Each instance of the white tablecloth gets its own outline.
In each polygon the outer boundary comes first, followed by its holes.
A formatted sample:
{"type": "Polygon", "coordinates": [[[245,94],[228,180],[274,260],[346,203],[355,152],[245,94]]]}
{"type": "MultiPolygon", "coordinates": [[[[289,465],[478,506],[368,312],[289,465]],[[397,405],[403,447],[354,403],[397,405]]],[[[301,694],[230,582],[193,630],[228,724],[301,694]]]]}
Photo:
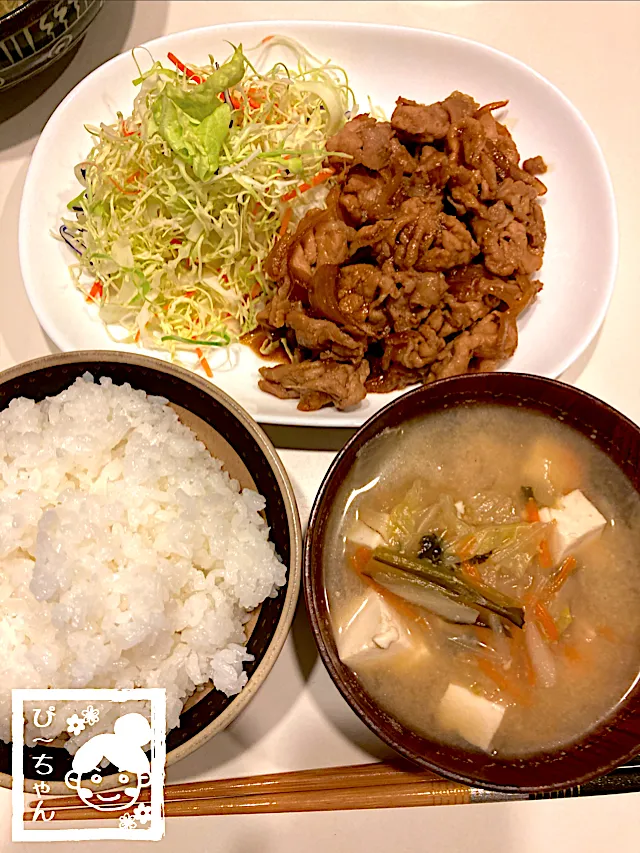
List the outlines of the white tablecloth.
{"type": "MultiPolygon", "coordinates": [[[[523,59],[561,88],[580,110],[600,140],[613,178],[620,222],[620,264],[616,289],[605,324],[591,348],[562,378],[603,398],[638,422],[640,418],[640,398],[636,362],[640,353],[638,264],[633,252],[640,233],[640,170],[636,164],[640,132],[640,4],[631,2],[281,2],[218,2],[106,0],[106,8],[62,73],[49,73],[0,97],[0,368],[53,351],[27,300],[20,274],[17,245],[19,203],[30,155],[43,125],[60,101],[88,72],[112,56],[146,40],[183,29],[230,21],[273,19],[333,19],[398,24],[453,33],[478,40],[523,59]]],[[[372,853],[432,850],[441,853],[529,853],[551,850],[567,853],[601,853],[604,849],[639,850],[638,817],[640,793],[615,796],[541,802],[315,814],[169,819],[165,839],[155,845],[167,853],[191,850],[285,853],[363,850],[372,853]]],[[[169,771],[170,782],[366,761],[386,754],[385,748],[359,721],[337,693],[318,658],[301,601],[292,632],[277,663],[259,694],[229,729],[169,771]]],[[[337,446],[337,433],[271,427],[269,433],[279,448],[294,485],[304,525],[317,488],[337,446]]],[[[10,793],[0,789],[0,851],[15,849],[10,840],[10,793]]],[[[123,843],[96,842],[81,849],[105,851],[121,849],[123,843]]]]}

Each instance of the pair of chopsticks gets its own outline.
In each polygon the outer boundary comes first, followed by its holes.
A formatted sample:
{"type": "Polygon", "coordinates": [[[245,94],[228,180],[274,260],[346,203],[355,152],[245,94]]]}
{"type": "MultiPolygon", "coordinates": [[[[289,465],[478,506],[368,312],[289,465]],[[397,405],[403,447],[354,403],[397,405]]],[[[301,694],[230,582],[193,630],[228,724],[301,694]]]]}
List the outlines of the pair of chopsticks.
{"type": "MultiPolygon", "coordinates": [[[[548,794],[500,793],[450,782],[428,771],[417,768],[407,762],[398,761],[269,774],[164,786],[164,812],[166,817],[351,810],[458,804],[579,796],[640,791],[640,766],[629,765],[587,784],[548,794]]],[[[55,811],[53,820],[77,820],[106,819],[106,813],[85,806],[77,796],[45,798],[43,808],[55,811]]],[[[144,788],[138,801],[149,801],[149,790],[144,788]]],[[[31,822],[33,813],[28,811],[23,818],[31,822]]],[[[32,801],[29,808],[35,808],[37,803],[32,801]]],[[[117,819],[120,813],[116,812],[113,817],[117,819]]]]}

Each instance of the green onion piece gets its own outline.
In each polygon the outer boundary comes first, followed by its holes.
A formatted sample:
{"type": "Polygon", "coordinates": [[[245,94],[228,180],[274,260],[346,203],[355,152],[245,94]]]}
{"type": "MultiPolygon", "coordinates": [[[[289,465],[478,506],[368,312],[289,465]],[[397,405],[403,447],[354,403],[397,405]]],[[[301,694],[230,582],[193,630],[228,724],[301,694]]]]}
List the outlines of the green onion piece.
{"type": "Polygon", "coordinates": [[[426,559],[414,559],[406,555],[385,547],[379,547],[374,550],[373,555],[374,560],[403,572],[413,579],[417,578],[428,584],[437,586],[443,592],[455,595],[459,603],[474,607],[480,607],[490,611],[520,627],[524,625],[524,610],[517,601],[484,584],[471,584],[449,567],[435,565],[426,559]]]}
{"type": "Polygon", "coordinates": [[[170,341],[175,341],[195,346],[211,346],[218,347],[227,345],[229,342],[228,338],[221,341],[215,341],[199,339],[192,339],[186,338],[176,335],[166,335],[161,337],[161,342],[170,341]]]}

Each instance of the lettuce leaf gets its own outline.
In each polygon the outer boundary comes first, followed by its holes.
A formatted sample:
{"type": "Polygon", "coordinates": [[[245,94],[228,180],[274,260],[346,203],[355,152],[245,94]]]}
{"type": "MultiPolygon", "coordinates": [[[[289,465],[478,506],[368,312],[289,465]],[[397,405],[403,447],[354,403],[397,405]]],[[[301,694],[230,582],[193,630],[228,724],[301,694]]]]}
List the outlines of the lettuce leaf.
{"type": "Polygon", "coordinates": [[[243,79],[245,68],[245,61],[241,45],[236,48],[232,57],[218,69],[207,77],[204,82],[186,91],[178,85],[173,84],[167,85],[163,91],[181,111],[200,123],[220,105],[219,95],[227,89],[238,84],[243,79]]]}
{"type": "Polygon", "coordinates": [[[433,514],[432,494],[427,483],[423,480],[417,479],[411,485],[398,504],[392,507],[389,513],[389,520],[387,528],[389,542],[395,545],[400,546],[407,550],[411,550],[412,541],[425,519],[433,514]]]}
{"type": "Polygon", "coordinates": [[[218,169],[221,149],[228,135],[231,115],[231,108],[219,98],[220,92],[240,82],[244,74],[245,60],[240,45],[235,51],[231,59],[214,72],[202,83],[187,91],[178,84],[168,83],[151,106],[154,125],[150,130],[158,133],[181,159],[192,167],[197,178],[204,181],[209,180],[218,169]]]}

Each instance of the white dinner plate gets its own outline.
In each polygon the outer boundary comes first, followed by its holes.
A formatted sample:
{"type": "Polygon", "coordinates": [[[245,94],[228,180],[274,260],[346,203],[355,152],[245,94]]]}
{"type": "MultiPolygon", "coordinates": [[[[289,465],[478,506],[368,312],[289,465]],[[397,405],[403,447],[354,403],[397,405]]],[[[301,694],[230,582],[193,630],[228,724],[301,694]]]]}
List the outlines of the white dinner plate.
{"type": "MultiPolygon", "coordinates": [[[[298,37],[317,57],[330,58],[347,69],[361,109],[370,100],[390,115],[399,94],[426,104],[444,98],[456,88],[473,96],[480,104],[509,98],[506,120],[523,159],[540,154],[550,167],[543,179],[549,188],[543,204],[548,234],[541,277],[545,287],[534,305],[521,320],[519,349],[503,368],[556,378],[583,352],[601,325],[612,293],[617,263],[617,228],[614,195],[605,162],[594,135],[577,110],[557,88],[526,65],[494,49],[450,35],[414,29],[358,24],[307,22],[261,22],[208,27],[159,38],[146,45],[155,57],[164,60],[170,50],[188,63],[204,64],[210,53],[228,53],[227,41],[251,47],[273,31],[298,37]]],[[[136,88],[131,84],[136,72],[130,52],[112,59],[84,79],[57,108],[44,129],[33,154],[22,197],[19,238],[21,268],[29,298],[44,330],[60,349],[138,349],[114,343],[73,286],[67,265],[73,260],[69,248],[49,235],[56,230],[69,200],[78,193],[73,166],[86,156],[92,144],[83,124],[112,123],[117,110],[129,115],[136,88]]],[[[257,389],[258,368],[265,364],[247,347],[235,344],[224,364],[214,365],[214,381],[261,422],[323,426],[358,426],[398,394],[371,395],[355,409],[342,413],[330,407],[313,413],[298,412],[295,400],[280,400],[257,389]]]]}

